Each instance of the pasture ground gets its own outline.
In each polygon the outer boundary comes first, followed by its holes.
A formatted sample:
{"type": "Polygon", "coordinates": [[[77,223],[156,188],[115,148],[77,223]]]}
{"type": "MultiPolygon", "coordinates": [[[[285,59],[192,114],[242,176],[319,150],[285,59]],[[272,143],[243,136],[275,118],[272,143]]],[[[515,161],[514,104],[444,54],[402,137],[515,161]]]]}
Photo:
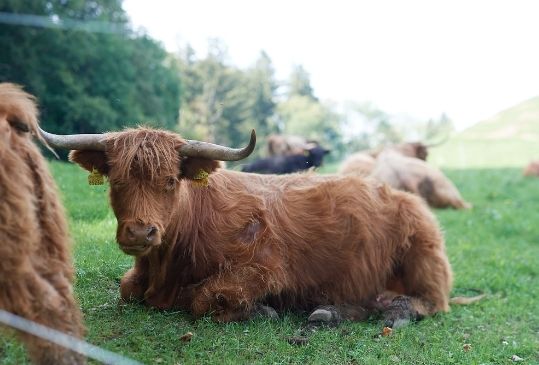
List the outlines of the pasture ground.
{"type": "MultiPolygon", "coordinates": [[[[249,322],[219,325],[206,318],[194,321],[187,313],[176,311],[158,311],[139,305],[118,306],[118,287],[121,276],[132,264],[132,258],[122,253],[115,242],[116,221],[108,206],[106,186],[88,186],[85,172],[72,165],[52,162],[52,168],[68,212],[73,239],[77,279],[76,290],[85,318],[89,342],[149,364],[236,364],[240,363],[283,364],[509,364],[514,354],[523,359],[523,364],[539,364],[539,179],[521,177],[521,169],[485,169],[445,170],[467,200],[475,205],[470,211],[439,210],[435,211],[445,232],[448,252],[455,276],[453,295],[472,294],[468,288],[477,288],[487,293],[487,298],[470,306],[453,306],[450,313],[437,315],[393,332],[390,337],[379,337],[381,322],[374,320],[363,323],[347,323],[338,328],[321,329],[312,335],[306,346],[290,345],[286,340],[295,334],[305,321],[305,317],[285,313],[278,321],[258,319],[249,322]],[[181,342],[180,337],[190,330],[194,335],[190,342],[181,342]]],[[[27,364],[22,346],[3,333],[0,337],[0,364],[27,364]]]]}

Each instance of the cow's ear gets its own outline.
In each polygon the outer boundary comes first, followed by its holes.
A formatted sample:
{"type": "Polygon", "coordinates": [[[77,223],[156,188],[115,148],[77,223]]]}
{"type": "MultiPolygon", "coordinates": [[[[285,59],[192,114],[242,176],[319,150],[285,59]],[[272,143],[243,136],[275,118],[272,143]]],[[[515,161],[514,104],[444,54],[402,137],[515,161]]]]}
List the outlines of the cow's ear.
{"type": "Polygon", "coordinates": [[[69,161],[76,163],[85,169],[91,172],[95,169],[102,175],[108,175],[109,170],[109,166],[107,162],[107,157],[104,151],[84,150],[72,150],[69,154],[69,161]]]}
{"type": "Polygon", "coordinates": [[[187,179],[196,180],[200,179],[201,174],[204,175],[204,171],[208,175],[221,166],[218,161],[203,158],[193,157],[182,157],[180,165],[180,177],[187,178],[187,179]]]}

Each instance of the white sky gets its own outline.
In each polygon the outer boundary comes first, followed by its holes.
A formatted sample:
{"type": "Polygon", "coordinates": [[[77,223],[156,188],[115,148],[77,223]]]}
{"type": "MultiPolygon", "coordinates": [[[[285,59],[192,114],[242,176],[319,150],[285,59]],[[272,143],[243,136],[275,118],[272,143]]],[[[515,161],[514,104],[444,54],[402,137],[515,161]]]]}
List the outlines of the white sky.
{"type": "Polygon", "coordinates": [[[176,51],[179,45],[191,44],[199,57],[205,56],[208,38],[219,38],[227,45],[232,64],[243,68],[253,64],[262,49],[271,57],[279,79],[286,80],[294,64],[301,64],[310,73],[312,85],[318,97],[340,103],[347,101],[370,101],[390,114],[404,114],[416,118],[438,117],[445,111],[459,130],[526,99],[539,95],[539,1],[477,1],[471,0],[425,1],[375,0],[371,1],[337,0],[328,1],[278,0],[267,1],[245,0],[193,0],[189,1],[157,0],[124,0],[124,7],[135,26],[144,27],[152,37],[163,42],[169,51],[176,51]]]}

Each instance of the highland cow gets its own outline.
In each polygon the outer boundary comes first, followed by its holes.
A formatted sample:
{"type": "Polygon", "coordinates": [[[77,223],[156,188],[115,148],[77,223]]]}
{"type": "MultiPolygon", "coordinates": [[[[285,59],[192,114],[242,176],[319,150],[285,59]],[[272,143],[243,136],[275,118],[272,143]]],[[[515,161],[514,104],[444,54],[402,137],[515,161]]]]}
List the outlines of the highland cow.
{"type": "Polygon", "coordinates": [[[471,208],[471,204],[463,200],[458,190],[455,186],[439,169],[434,167],[419,159],[404,156],[396,151],[388,150],[380,154],[376,160],[376,164],[369,176],[394,188],[413,193],[420,196],[431,206],[437,208],[445,208],[450,207],[458,209],[466,209],[471,208]]]}
{"type": "Polygon", "coordinates": [[[279,156],[300,155],[304,153],[307,149],[314,147],[316,142],[309,141],[305,138],[300,136],[290,135],[283,135],[273,134],[267,137],[267,144],[268,154],[270,157],[279,156]]]}
{"type": "Polygon", "coordinates": [[[262,175],[216,169],[216,160],[237,160],[247,157],[254,148],[254,133],[249,146],[239,150],[187,140],[174,133],[146,128],[139,128],[103,134],[60,136],[42,132],[48,142],[57,147],[71,149],[70,159],[89,171],[97,170],[108,177],[110,184],[110,201],[118,222],[116,238],[122,251],[135,257],[135,264],[123,277],[120,284],[121,297],[125,300],[138,300],[157,308],[180,308],[189,310],[196,316],[210,314],[218,323],[247,319],[262,305],[283,309],[315,310],[309,319],[325,319],[337,316],[349,319],[362,319],[363,310],[388,288],[399,293],[384,309],[385,325],[392,326],[448,309],[452,277],[443,238],[435,218],[426,205],[417,197],[359,177],[322,176],[311,173],[284,175],[262,175]]]}
{"type": "MultiPolygon", "coordinates": [[[[32,134],[39,137],[38,130],[37,110],[34,98],[15,85],[3,82],[0,86],[0,224],[0,308],[28,319],[74,336],[81,337],[83,333],[80,310],[73,296],[73,269],[69,249],[70,242],[64,212],[57,193],[57,189],[39,150],[32,140],[32,134]]],[[[81,364],[85,362],[81,356],[56,345],[25,334],[18,335],[25,344],[32,362],[38,364],[81,364]]]]}
{"type": "Polygon", "coordinates": [[[347,157],[341,164],[338,171],[338,174],[343,175],[351,175],[367,177],[372,173],[376,164],[376,159],[369,154],[364,152],[357,152],[347,157]]]}

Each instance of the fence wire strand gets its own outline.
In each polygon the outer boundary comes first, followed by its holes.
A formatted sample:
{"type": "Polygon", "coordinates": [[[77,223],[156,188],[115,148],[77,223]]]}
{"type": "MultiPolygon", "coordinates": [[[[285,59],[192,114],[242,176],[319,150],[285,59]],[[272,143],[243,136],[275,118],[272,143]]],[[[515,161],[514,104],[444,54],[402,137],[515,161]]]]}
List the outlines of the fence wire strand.
{"type": "Polygon", "coordinates": [[[18,316],[4,310],[0,309],[0,324],[2,324],[27,333],[48,341],[90,358],[101,362],[108,365],[142,365],[142,363],[123,356],[88,343],[72,336],[18,316]]]}

